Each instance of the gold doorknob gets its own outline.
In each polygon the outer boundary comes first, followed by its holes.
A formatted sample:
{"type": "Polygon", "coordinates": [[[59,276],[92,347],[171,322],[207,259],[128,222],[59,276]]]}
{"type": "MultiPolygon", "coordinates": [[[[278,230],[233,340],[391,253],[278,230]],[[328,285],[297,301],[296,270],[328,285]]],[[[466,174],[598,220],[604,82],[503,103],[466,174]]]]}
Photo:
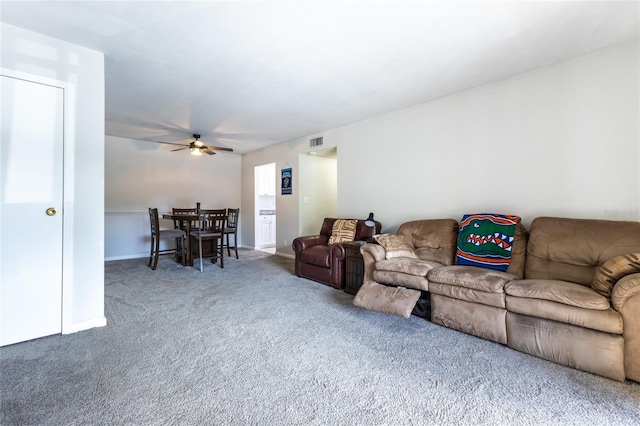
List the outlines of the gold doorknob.
{"type": "Polygon", "coordinates": [[[55,216],[57,213],[57,209],[53,207],[51,207],[46,210],[46,214],[49,216],[55,216]]]}

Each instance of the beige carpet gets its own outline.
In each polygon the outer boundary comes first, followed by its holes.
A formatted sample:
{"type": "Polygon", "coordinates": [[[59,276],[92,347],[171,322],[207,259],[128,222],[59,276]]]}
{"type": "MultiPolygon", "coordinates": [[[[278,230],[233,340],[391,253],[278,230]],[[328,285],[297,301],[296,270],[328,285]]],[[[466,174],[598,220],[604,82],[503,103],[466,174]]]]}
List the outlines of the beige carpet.
{"type": "Polygon", "coordinates": [[[5,425],[402,425],[640,425],[640,383],[620,383],[522,354],[500,345],[438,326],[416,316],[407,319],[370,312],[353,306],[350,295],[321,284],[294,276],[292,260],[242,249],[239,260],[226,258],[224,270],[208,262],[204,273],[178,265],[168,257],[161,258],[157,271],[151,271],[142,259],[106,263],[106,312],[109,326],[69,335],[48,337],[0,349],[0,424],[5,425]]]}

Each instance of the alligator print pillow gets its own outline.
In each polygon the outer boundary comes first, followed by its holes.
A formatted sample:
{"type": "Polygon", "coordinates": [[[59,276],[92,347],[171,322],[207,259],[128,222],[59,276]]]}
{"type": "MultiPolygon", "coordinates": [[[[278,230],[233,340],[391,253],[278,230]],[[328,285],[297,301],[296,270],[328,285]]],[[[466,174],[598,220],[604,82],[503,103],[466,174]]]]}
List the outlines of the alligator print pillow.
{"type": "Polygon", "coordinates": [[[510,262],[516,224],[520,221],[520,217],[511,215],[491,214],[465,214],[460,223],[458,238],[456,258],[459,265],[475,266],[502,271],[507,271],[510,262]]]}

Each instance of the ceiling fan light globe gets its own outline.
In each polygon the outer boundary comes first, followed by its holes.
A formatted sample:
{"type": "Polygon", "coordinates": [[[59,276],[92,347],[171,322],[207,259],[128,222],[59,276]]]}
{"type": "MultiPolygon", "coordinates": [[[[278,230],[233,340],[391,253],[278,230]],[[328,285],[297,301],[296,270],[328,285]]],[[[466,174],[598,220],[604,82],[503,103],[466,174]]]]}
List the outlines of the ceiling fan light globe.
{"type": "Polygon", "coordinates": [[[201,156],[202,154],[202,152],[200,148],[198,147],[192,147],[194,148],[190,148],[191,154],[192,155],[197,156],[201,156]]]}

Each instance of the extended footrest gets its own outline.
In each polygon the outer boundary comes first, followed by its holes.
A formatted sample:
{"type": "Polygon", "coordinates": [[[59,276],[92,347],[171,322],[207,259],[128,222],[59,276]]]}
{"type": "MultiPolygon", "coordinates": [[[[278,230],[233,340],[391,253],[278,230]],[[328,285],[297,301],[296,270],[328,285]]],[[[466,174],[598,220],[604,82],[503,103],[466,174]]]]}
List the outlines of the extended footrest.
{"type": "Polygon", "coordinates": [[[353,301],[354,305],[370,310],[382,313],[395,315],[406,318],[410,316],[421,295],[420,290],[409,289],[401,287],[392,287],[380,284],[373,281],[365,281],[358,291],[353,301]]]}

